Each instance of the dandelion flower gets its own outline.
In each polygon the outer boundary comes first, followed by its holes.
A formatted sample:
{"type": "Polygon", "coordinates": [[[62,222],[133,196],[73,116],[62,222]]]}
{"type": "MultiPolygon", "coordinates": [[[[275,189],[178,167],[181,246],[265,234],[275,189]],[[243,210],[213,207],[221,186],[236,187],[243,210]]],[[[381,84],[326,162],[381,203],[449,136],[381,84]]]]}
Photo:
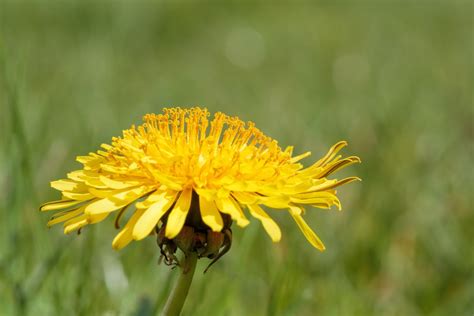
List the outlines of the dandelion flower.
{"type": "Polygon", "coordinates": [[[165,109],[163,114],[146,114],[142,125],[125,130],[122,137],[113,137],[111,144],[101,144],[102,149],[88,155],[77,157],[77,161],[83,164],[83,168],[67,174],[67,178],[51,182],[51,186],[62,193],[62,199],[42,204],[40,211],[59,211],[48,221],[48,226],[64,222],[64,234],[80,230],[87,225],[99,223],[114,213],[117,228],[126,217],[127,222],[112,242],[113,249],[121,249],[134,240],[138,241],[156,232],[162,252],[168,261],[173,262],[176,248],[198,251],[199,255],[214,258],[219,256],[230,247],[231,235],[230,226],[234,221],[240,228],[249,225],[249,215],[259,220],[273,242],[281,240],[281,229],[263,208],[288,211],[310,244],[320,250],[325,250],[324,245],[303,219],[305,205],[327,209],[334,205],[341,210],[341,204],[336,194],[336,187],[360,179],[354,176],[339,180],[326,178],[331,174],[345,167],[361,161],[355,156],[343,158],[337,153],[348,144],[344,140],[334,145],[326,155],[305,169],[300,161],[309,156],[309,151],[293,157],[293,146],[282,150],[275,140],[263,134],[252,122],[244,123],[236,117],[231,117],[218,112],[210,122],[208,110],[196,107],[189,109],[173,108],[165,109]]]}

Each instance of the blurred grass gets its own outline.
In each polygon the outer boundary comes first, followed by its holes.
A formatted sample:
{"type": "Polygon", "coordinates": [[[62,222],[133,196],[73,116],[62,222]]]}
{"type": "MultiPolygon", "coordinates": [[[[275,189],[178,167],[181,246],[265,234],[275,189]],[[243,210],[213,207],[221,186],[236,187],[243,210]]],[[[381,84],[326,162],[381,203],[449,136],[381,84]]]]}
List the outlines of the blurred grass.
{"type": "Polygon", "coordinates": [[[283,242],[274,245],[255,221],[246,230],[235,229],[234,249],[205,275],[200,274],[207,262],[201,262],[183,315],[472,315],[474,310],[473,189],[473,5],[466,1],[386,1],[350,1],[290,4],[193,2],[0,1],[0,256],[0,315],[148,315],[161,308],[174,275],[166,266],[157,266],[158,251],[152,238],[115,253],[110,246],[115,231],[111,223],[88,228],[79,236],[63,236],[60,228],[46,229],[47,214],[37,213],[39,203],[58,197],[47,183],[78,167],[74,156],[92,151],[133,123],[139,123],[142,115],[168,106],[197,104],[256,122],[257,126],[284,145],[294,144],[297,152],[311,150],[316,160],[332,143],[345,138],[351,143],[346,152],[360,155],[364,163],[343,173],[361,176],[365,181],[340,189],[345,212],[308,211],[307,220],[324,240],[328,250],[322,254],[311,248],[287,214],[274,213],[284,232],[283,242]]]}

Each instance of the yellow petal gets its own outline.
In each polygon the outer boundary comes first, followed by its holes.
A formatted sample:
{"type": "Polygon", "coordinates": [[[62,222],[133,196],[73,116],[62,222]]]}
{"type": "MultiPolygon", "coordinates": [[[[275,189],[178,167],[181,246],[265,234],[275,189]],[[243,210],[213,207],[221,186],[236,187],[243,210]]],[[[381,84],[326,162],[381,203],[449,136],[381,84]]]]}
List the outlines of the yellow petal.
{"type": "Polygon", "coordinates": [[[191,204],[192,193],[192,189],[188,188],[182,192],[177,201],[174,207],[171,211],[168,217],[166,227],[165,236],[170,239],[176,237],[181,230],[183,226],[191,204]]]}
{"type": "Polygon", "coordinates": [[[306,152],[297,156],[291,158],[290,161],[291,163],[295,163],[311,155],[311,152],[307,151],[309,152],[306,152]]]}
{"type": "Polygon", "coordinates": [[[356,156],[352,156],[336,161],[327,165],[318,173],[313,176],[316,178],[320,178],[325,177],[330,174],[335,172],[350,165],[361,162],[360,158],[356,156]]]}
{"type": "MultiPolygon", "coordinates": [[[[173,192],[166,191],[159,194],[160,199],[149,207],[140,218],[135,225],[133,231],[133,238],[136,240],[140,240],[148,236],[153,229],[161,218],[169,209],[172,205],[176,199],[177,193],[173,192]]],[[[158,198],[156,195],[154,198],[158,198]]]]}
{"type": "Polygon", "coordinates": [[[93,214],[98,214],[102,213],[111,212],[123,207],[126,205],[139,198],[150,191],[150,188],[146,187],[133,188],[135,189],[125,191],[121,191],[106,198],[99,200],[88,205],[85,209],[85,213],[90,215],[93,214]]]}
{"type": "Polygon", "coordinates": [[[309,199],[313,199],[318,198],[323,199],[332,200],[337,197],[334,193],[327,191],[312,191],[310,192],[304,192],[295,194],[291,196],[291,198],[302,199],[302,200],[309,199]]]}
{"type": "Polygon", "coordinates": [[[209,200],[204,196],[199,196],[200,210],[202,219],[204,223],[208,226],[215,232],[220,232],[223,227],[223,220],[213,200],[209,200]]]}
{"type": "Polygon", "coordinates": [[[96,171],[82,170],[77,170],[71,172],[67,174],[67,177],[72,180],[79,182],[83,182],[88,186],[96,188],[107,188],[107,186],[99,180],[99,173],[95,172],[96,171]]]}
{"type": "Polygon", "coordinates": [[[268,234],[271,238],[273,242],[277,242],[280,241],[281,237],[281,231],[279,227],[275,221],[259,206],[255,204],[253,205],[247,205],[252,216],[260,220],[264,228],[268,234]]]}
{"type": "Polygon", "coordinates": [[[205,199],[212,200],[213,200],[217,198],[217,194],[216,194],[215,190],[208,189],[196,188],[194,189],[199,196],[203,196],[207,198],[205,199]]]}
{"type": "Polygon", "coordinates": [[[113,174],[121,174],[126,175],[130,172],[129,168],[124,167],[120,167],[111,165],[104,163],[103,162],[100,166],[100,168],[104,171],[109,172],[113,174]]]}
{"type": "Polygon", "coordinates": [[[230,215],[233,220],[235,220],[238,226],[243,227],[247,226],[249,223],[248,219],[245,216],[242,210],[238,204],[233,198],[229,197],[227,198],[223,198],[215,200],[216,205],[220,212],[223,213],[230,215]]]}
{"type": "Polygon", "coordinates": [[[170,195],[173,194],[176,196],[178,192],[171,190],[165,190],[159,189],[148,196],[144,201],[138,202],[134,205],[138,208],[147,209],[152,205],[161,200],[162,200],[163,193],[166,193],[170,195]]]}
{"type": "Polygon", "coordinates": [[[120,192],[126,191],[127,190],[122,190],[104,189],[99,189],[92,187],[90,189],[89,187],[89,192],[97,198],[107,198],[111,196],[120,192]]]}
{"type": "Polygon", "coordinates": [[[158,171],[159,170],[150,170],[156,180],[165,185],[170,189],[172,190],[181,191],[182,187],[180,183],[180,179],[170,176],[158,171]]]}
{"type": "Polygon", "coordinates": [[[53,201],[45,203],[40,206],[40,211],[44,211],[57,210],[67,208],[78,204],[83,202],[85,201],[79,201],[68,199],[66,200],[65,199],[61,200],[53,201]]]}
{"type": "Polygon", "coordinates": [[[77,156],[76,159],[79,162],[85,165],[95,166],[100,163],[100,161],[104,160],[104,158],[94,153],[91,153],[87,156],[77,156]]]}
{"type": "Polygon", "coordinates": [[[112,179],[102,175],[100,175],[99,178],[101,182],[105,184],[108,188],[115,189],[119,189],[117,190],[133,187],[139,185],[139,182],[135,181],[122,181],[114,179],[112,179]]]}
{"type": "Polygon", "coordinates": [[[105,161],[105,158],[98,155],[94,153],[90,153],[89,156],[79,156],[75,159],[84,165],[84,169],[87,170],[97,170],[100,168],[100,164],[105,161]]]}
{"type": "Polygon", "coordinates": [[[273,167],[264,167],[260,169],[259,169],[257,174],[254,176],[254,180],[260,181],[259,180],[265,181],[269,181],[267,179],[271,178],[275,173],[275,168],[273,167]]]}
{"type": "Polygon", "coordinates": [[[253,193],[245,192],[233,192],[232,195],[237,199],[239,203],[244,204],[256,204],[259,200],[259,196],[253,193]]]}
{"type": "Polygon", "coordinates": [[[64,227],[64,234],[68,234],[81,228],[87,225],[88,224],[88,220],[87,215],[83,214],[68,220],[70,221],[65,222],[64,227]]]}
{"type": "Polygon", "coordinates": [[[331,161],[340,150],[348,145],[349,144],[345,141],[340,141],[331,147],[327,154],[313,165],[312,167],[320,167],[327,163],[327,162],[331,161]]]}
{"type": "Polygon", "coordinates": [[[244,181],[240,181],[234,178],[233,177],[232,182],[229,183],[224,185],[227,190],[232,191],[243,191],[248,189],[248,183],[244,181]]]}
{"type": "Polygon", "coordinates": [[[302,217],[298,212],[298,207],[292,206],[290,206],[290,213],[302,232],[308,241],[316,248],[321,251],[325,250],[325,247],[322,242],[319,238],[312,230],[307,224],[302,217]]]}
{"type": "Polygon", "coordinates": [[[112,150],[114,147],[109,144],[104,143],[100,145],[101,147],[108,151],[112,150]]]}
{"type": "Polygon", "coordinates": [[[62,191],[67,191],[77,193],[82,193],[87,192],[87,187],[82,183],[66,179],[60,179],[62,180],[52,181],[50,186],[57,190],[62,191]]]}
{"type": "Polygon", "coordinates": [[[116,250],[117,250],[121,249],[127,245],[131,242],[133,238],[132,234],[134,226],[145,210],[137,209],[133,214],[123,229],[117,234],[112,243],[112,247],[116,250]]]}
{"type": "Polygon", "coordinates": [[[329,192],[322,191],[324,192],[312,192],[300,194],[290,197],[291,202],[298,204],[303,204],[318,205],[316,207],[329,209],[332,205],[336,205],[340,210],[341,204],[339,200],[336,195],[329,192]]]}
{"type": "Polygon", "coordinates": [[[76,170],[67,174],[67,177],[72,180],[80,182],[84,182],[83,177],[85,171],[83,170],[76,170]]]}
{"type": "Polygon", "coordinates": [[[267,197],[260,197],[261,202],[260,203],[265,205],[271,208],[280,209],[287,209],[290,202],[290,198],[285,196],[269,196],[267,197]]]}
{"type": "Polygon", "coordinates": [[[329,190],[342,185],[355,181],[363,181],[358,177],[350,177],[340,180],[327,180],[320,184],[316,185],[313,186],[308,189],[308,191],[322,191],[329,190]]]}
{"type": "Polygon", "coordinates": [[[107,218],[110,213],[102,213],[100,214],[92,214],[88,216],[88,220],[89,224],[94,224],[102,221],[107,218]]]}
{"type": "Polygon", "coordinates": [[[92,194],[88,193],[75,193],[64,191],[63,190],[62,195],[65,197],[69,199],[77,200],[82,201],[90,200],[91,199],[95,197],[92,194]]]}
{"type": "Polygon", "coordinates": [[[83,213],[84,209],[84,207],[79,207],[81,208],[74,209],[63,213],[58,216],[56,215],[54,216],[48,221],[47,226],[50,227],[58,223],[66,221],[75,217],[83,213]]]}
{"type": "Polygon", "coordinates": [[[341,209],[341,204],[339,200],[334,191],[333,192],[329,191],[316,191],[314,192],[309,192],[297,194],[290,198],[291,202],[298,204],[309,204],[315,207],[326,209],[330,209],[332,205],[336,205],[340,211],[341,209]]]}

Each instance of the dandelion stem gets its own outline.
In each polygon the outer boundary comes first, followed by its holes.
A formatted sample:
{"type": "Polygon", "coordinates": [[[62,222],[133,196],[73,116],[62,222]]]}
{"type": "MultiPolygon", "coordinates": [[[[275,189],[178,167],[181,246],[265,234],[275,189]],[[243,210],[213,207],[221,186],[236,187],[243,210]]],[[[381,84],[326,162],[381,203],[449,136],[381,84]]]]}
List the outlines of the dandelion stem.
{"type": "Polygon", "coordinates": [[[178,278],[176,283],[169,296],[161,316],[179,316],[185,302],[193,277],[197,261],[197,252],[191,252],[183,257],[181,268],[181,273],[178,278]]]}

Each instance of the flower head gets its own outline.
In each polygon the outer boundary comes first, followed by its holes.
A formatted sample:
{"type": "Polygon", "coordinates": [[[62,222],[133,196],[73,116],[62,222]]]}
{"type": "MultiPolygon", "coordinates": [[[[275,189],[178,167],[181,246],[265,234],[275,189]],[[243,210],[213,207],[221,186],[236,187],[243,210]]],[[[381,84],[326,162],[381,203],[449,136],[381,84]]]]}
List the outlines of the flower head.
{"type": "MultiPolygon", "coordinates": [[[[47,226],[63,222],[65,234],[78,230],[87,225],[101,222],[113,213],[117,214],[115,221],[117,228],[124,213],[129,213],[128,221],[112,242],[114,249],[120,249],[134,240],[141,240],[157,230],[162,245],[169,244],[168,255],[188,239],[177,239],[191,227],[196,234],[191,238],[193,243],[203,238],[202,245],[212,244],[210,240],[219,240],[214,244],[217,250],[225,244],[230,226],[234,221],[240,228],[249,225],[248,214],[259,220],[274,243],[281,239],[281,229],[262,207],[288,211],[310,243],[319,250],[324,250],[324,245],[303,219],[304,207],[308,205],[319,208],[342,207],[334,188],[360,178],[351,177],[340,180],[326,178],[331,174],[344,167],[361,161],[355,156],[344,158],[336,154],[348,144],[343,141],[334,145],[325,156],[307,168],[298,162],[309,156],[310,152],[293,156],[293,146],[282,150],[276,141],[265,135],[250,122],[246,124],[237,118],[218,113],[209,121],[209,111],[197,107],[189,109],[172,108],[164,110],[163,114],[151,114],[145,115],[143,124],[123,131],[123,137],[113,137],[111,144],[101,144],[102,149],[88,155],[76,157],[84,168],[68,173],[67,178],[51,182],[51,186],[62,192],[62,199],[46,203],[40,207],[41,211],[62,210],[52,217],[47,226]],[[176,238],[176,243],[168,244],[176,238]],[[225,236],[218,234],[228,232],[225,236]]],[[[217,257],[216,249],[201,250],[201,255],[217,257]]]]}

